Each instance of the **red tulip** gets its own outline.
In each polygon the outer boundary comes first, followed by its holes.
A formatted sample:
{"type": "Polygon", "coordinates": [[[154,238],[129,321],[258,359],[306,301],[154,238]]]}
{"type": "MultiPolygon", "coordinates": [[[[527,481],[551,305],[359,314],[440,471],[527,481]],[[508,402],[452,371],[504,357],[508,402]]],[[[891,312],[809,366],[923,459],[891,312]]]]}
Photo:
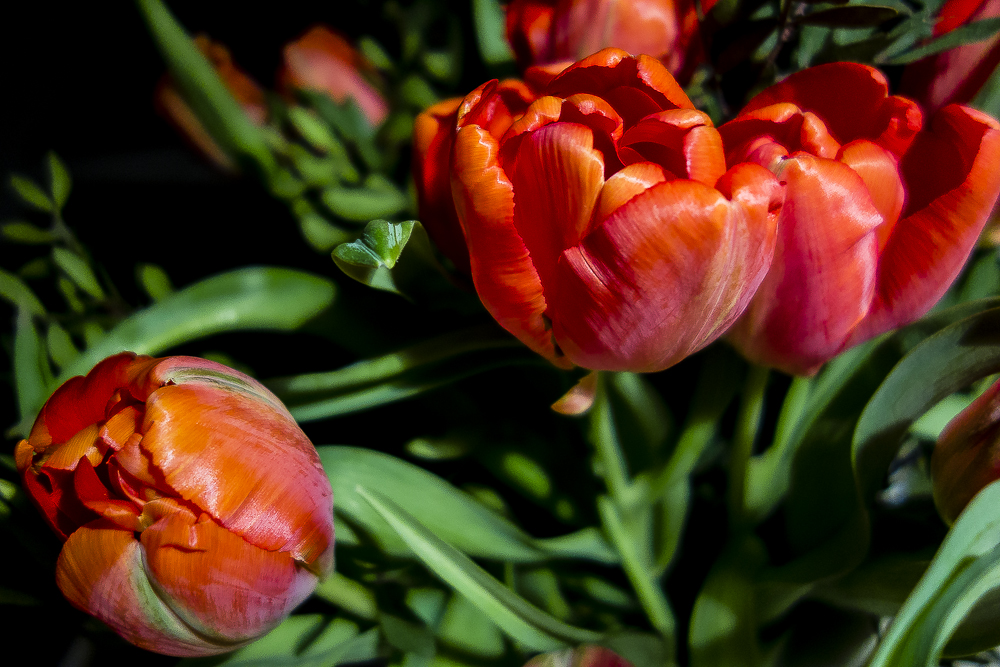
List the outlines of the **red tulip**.
{"type": "Polygon", "coordinates": [[[125,639],[145,649],[177,656],[209,655],[234,650],[268,632],[312,592],[319,579],[331,573],[333,562],[332,490],[314,448],[278,399],[254,379],[217,363],[190,357],[153,358],[124,353],[105,359],[85,377],[75,377],[63,384],[42,408],[28,439],[18,443],[15,460],[26,490],[64,544],[57,563],[57,584],[73,605],[105,622],[125,639]]]}
{"type": "Polygon", "coordinates": [[[440,152],[426,152],[424,173],[448,169],[458,218],[470,253],[472,278],[482,302],[499,323],[528,346],[560,366],[576,365],[594,369],[649,371],[664,369],[716,339],[744,309],[770,263],[781,190],[776,178],[759,165],[739,165],[726,172],[720,136],[706,115],[696,110],[660,62],[648,56],[632,57],[620,50],[606,49],[553,76],[537,70],[530,75],[542,87],[540,95],[510,123],[511,107],[496,81],[484,84],[461,100],[454,125],[441,123],[439,141],[453,144],[449,163],[440,152]]]}
{"type": "MultiPolygon", "coordinates": [[[[1000,32],[985,40],[961,46],[923,59],[906,67],[901,82],[901,93],[919,101],[929,111],[935,111],[950,103],[966,103],[972,100],[1000,64],[1000,32]]],[[[967,23],[1000,16],[1000,0],[948,0],[940,9],[933,30],[933,37],[939,37],[967,23]]]]}
{"type": "MultiPolygon", "coordinates": [[[[236,164],[214,140],[194,112],[183,99],[170,76],[163,76],[154,94],[155,102],[163,115],[199,150],[217,165],[231,171],[236,171],[236,164]]],[[[234,64],[227,48],[221,44],[211,41],[206,35],[198,35],[194,42],[215,68],[217,73],[250,120],[257,125],[262,125],[266,122],[268,113],[263,90],[245,73],[234,64]]]]}
{"type": "Polygon", "coordinates": [[[933,493],[935,504],[942,518],[950,525],[980,490],[1000,477],[1000,380],[949,423],[939,436],[932,455],[930,469],[933,485],[933,493]]]}
{"type": "Polygon", "coordinates": [[[732,328],[729,338],[750,360],[798,374],[810,374],[842,350],[919,318],[943,295],[966,261],[1000,192],[1000,123],[980,112],[953,104],[936,113],[926,128],[920,108],[908,99],[888,95],[886,80],[876,69],[859,64],[836,63],[802,70],[756,96],[736,118],[720,128],[729,164],[758,163],[778,174],[786,189],[773,265],[743,318],[732,328]]]}
{"type": "MultiPolygon", "coordinates": [[[[530,65],[579,60],[606,47],[616,47],[634,54],[646,54],[660,59],[673,74],[686,76],[704,57],[695,0],[514,0],[507,6],[507,37],[522,68],[530,65]]],[[[702,3],[705,13],[714,5],[713,1],[702,3]]]]}
{"type": "Polygon", "coordinates": [[[377,73],[372,65],[345,39],[324,26],[319,25],[313,27],[297,40],[284,47],[284,65],[279,79],[286,88],[314,90],[327,93],[336,102],[343,103],[349,98],[354,100],[372,126],[378,126],[384,121],[388,113],[388,105],[377,88],[372,82],[377,79],[377,73]]]}

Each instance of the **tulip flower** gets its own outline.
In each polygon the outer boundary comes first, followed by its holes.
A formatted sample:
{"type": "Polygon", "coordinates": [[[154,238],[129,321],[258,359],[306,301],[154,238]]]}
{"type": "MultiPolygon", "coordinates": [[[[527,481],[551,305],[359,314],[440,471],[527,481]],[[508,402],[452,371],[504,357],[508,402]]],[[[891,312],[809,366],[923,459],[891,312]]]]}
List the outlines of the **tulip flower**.
{"type": "Polygon", "coordinates": [[[999,380],[949,423],[939,436],[932,455],[930,469],[933,485],[933,497],[939,513],[948,524],[952,524],[964,508],[981,489],[1000,477],[1000,382],[999,380]]]}
{"type": "Polygon", "coordinates": [[[86,377],[76,376],[61,386],[43,407],[27,439],[17,444],[15,460],[27,493],[64,544],[57,562],[56,582],[71,604],[105,622],[125,639],[145,649],[177,656],[204,656],[234,650],[271,630],[311,593],[318,581],[330,573],[333,565],[332,490],[314,448],[278,399],[255,380],[220,364],[191,357],[152,358],[124,352],[100,362],[86,377]]]}
{"type": "MultiPolygon", "coordinates": [[[[901,93],[918,101],[929,111],[935,111],[950,103],[967,103],[974,98],[1000,64],[1000,32],[982,41],[968,44],[924,58],[906,67],[901,82],[901,93]]],[[[947,0],[940,9],[933,30],[933,37],[940,37],[965,24],[1000,16],[1000,0],[947,0]]]]}
{"type": "Polygon", "coordinates": [[[441,142],[453,144],[447,164],[441,151],[425,153],[425,171],[448,169],[457,214],[469,252],[472,279],[483,304],[499,323],[528,346],[557,365],[606,370],[654,371],[666,368],[718,338],[742,312],[768,268],[773,251],[781,187],[770,172],[756,164],[739,165],[726,171],[720,136],[706,115],[696,110],[660,61],[648,56],[633,57],[618,49],[606,49],[555,74],[540,70],[529,73],[541,92],[511,124],[507,116],[512,110],[496,80],[482,85],[460,101],[453,124],[440,124],[441,142]]]}
{"type": "MultiPolygon", "coordinates": [[[[705,58],[695,0],[514,0],[507,7],[507,37],[522,68],[532,65],[579,60],[606,47],[616,47],[634,54],[646,54],[660,59],[674,75],[686,77],[695,66],[705,58]]],[[[701,3],[706,14],[715,3],[711,1],[701,3]]]]}
{"type": "Polygon", "coordinates": [[[524,667],[632,667],[631,663],[622,658],[612,651],[606,648],[594,645],[584,645],[573,649],[569,649],[539,655],[529,661],[524,667]]]}
{"type": "Polygon", "coordinates": [[[345,39],[324,26],[319,25],[313,27],[297,40],[285,46],[283,68],[279,78],[285,89],[307,89],[326,93],[336,102],[343,103],[352,98],[372,126],[378,126],[384,121],[388,113],[388,106],[378,89],[372,82],[378,78],[374,67],[345,39]]]}
{"type": "Polygon", "coordinates": [[[956,105],[943,108],[926,125],[920,107],[910,100],[889,95],[884,75],[869,66],[847,63],[834,63],[803,70],[758,94],[733,120],[720,127],[729,164],[756,163],[773,171],[786,187],[773,266],[741,320],[733,328],[728,338],[751,360],[796,374],[810,375],[840,351],[921,317],[945,292],[969,256],[1000,192],[1000,123],[983,113],[956,105]]]}
{"type": "MultiPolygon", "coordinates": [[[[236,164],[215,141],[193,111],[183,99],[170,76],[163,76],[154,94],[155,103],[163,115],[199,150],[215,164],[229,171],[236,171],[236,164]]],[[[262,125],[266,122],[268,113],[263,90],[245,73],[234,64],[229,51],[224,45],[211,41],[207,36],[199,35],[193,41],[215,68],[217,73],[250,120],[257,125],[262,125]]]]}

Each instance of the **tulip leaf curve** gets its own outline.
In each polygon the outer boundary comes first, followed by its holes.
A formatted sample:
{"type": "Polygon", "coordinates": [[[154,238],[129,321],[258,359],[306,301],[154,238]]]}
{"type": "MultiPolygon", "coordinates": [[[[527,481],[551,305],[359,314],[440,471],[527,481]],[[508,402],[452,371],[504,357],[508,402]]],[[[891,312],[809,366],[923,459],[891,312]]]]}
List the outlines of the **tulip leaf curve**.
{"type": "Polygon", "coordinates": [[[426,566],[483,612],[510,636],[534,650],[554,650],[572,644],[596,642],[603,638],[600,633],[567,625],[535,607],[501,584],[466,556],[439,538],[395,503],[379,493],[359,486],[356,491],[400,536],[426,566]]]}
{"type": "Polygon", "coordinates": [[[202,280],[125,319],[62,371],[59,380],[86,373],[101,359],[124,350],[145,354],[157,354],[173,346],[198,338],[225,331],[248,330],[294,330],[328,307],[335,298],[335,285],[327,279],[296,270],[273,267],[251,267],[231,271],[202,280]]]}
{"type": "Polygon", "coordinates": [[[367,531],[381,549],[394,556],[408,557],[412,552],[394,528],[380,517],[357,491],[357,487],[379,488],[394,503],[405,506],[417,521],[461,551],[473,556],[525,563],[545,561],[552,557],[579,558],[610,564],[616,561],[615,555],[599,535],[587,530],[561,537],[541,540],[534,539],[508,520],[493,512],[444,480],[417,466],[375,450],[342,446],[322,446],[317,448],[324,468],[328,472],[334,492],[336,511],[367,531]]]}
{"type": "Polygon", "coordinates": [[[374,288],[404,295],[404,291],[401,287],[402,280],[397,271],[393,271],[401,260],[405,249],[412,246],[419,246],[418,252],[429,253],[429,241],[421,224],[414,220],[399,223],[395,223],[384,220],[373,220],[367,224],[361,237],[354,242],[341,244],[333,251],[332,256],[335,263],[346,275],[362,283],[374,288]]]}

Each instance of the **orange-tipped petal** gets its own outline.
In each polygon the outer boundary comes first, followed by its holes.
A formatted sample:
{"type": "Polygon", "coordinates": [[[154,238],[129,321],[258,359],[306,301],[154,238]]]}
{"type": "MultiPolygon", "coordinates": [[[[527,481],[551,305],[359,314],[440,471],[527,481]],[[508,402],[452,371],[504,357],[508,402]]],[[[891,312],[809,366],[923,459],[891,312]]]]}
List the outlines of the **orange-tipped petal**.
{"type": "Polygon", "coordinates": [[[864,182],[874,205],[883,217],[883,223],[878,227],[879,252],[885,247],[903,208],[905,201],[905,190],[899,174],[898,163],[892,154],[874,143],[866,140],[857,140],[844,146],[837,159],[852,169],[864,182]]]}
{"type": "Polygon", "coordinates": [[[473,280],[483,304],[501,325],[533,350],[558,364],[566,365],[555,349],[544,318],[546,303],[538,273],[525,246],[514,225],[514,194],[510,180],[498,164],[499,147],[496,139],[485,130],[475,125],[461,128],[456,136],[452,176],[452,185],[457,209],[465,231],[471,258],[473,280]]]}
{"type": "Polygon", "coordinates": [[[200,635],[215,643],[238,644],[253,640],[273,628],[312,592],[317,582],[317,576],[297,563],[288,553],[263,550],[220,526],[204,514],[196,521],[188,512],[169,513],[142,532],[141,542],[145,555],[144,563],[154,589],[177,615],[200,635]]]}
{"type": "Polygon", "coordinates": [[[588,127],[570,123],[549,124],[531,133],[520,143],[515,169],[511,177],[514,193],[514,224],[529,253],[544,290],[549,288],[556,262],[564,249],[577,244],[587,231],[596,200],[604,184],[604,167],[601,154],[593,148],[593,135],[588,127]]]}
{"type": "Polygon", "coordinates": [[[794,373],[809,374],[842,349],[854,328],[867,313],[874,295],[878,261],[876,233],[883,218],[873,203],[861,178],[848,167],[836,161],[796,153],[783,164],[780,178],[787,184],[773,266],[743,317],[730,331],[730,339],[749,359],[794,373]]]}
{"type": "Polygon", "coordinates": [[[637,196],[658,183],[675,179],[676,175],[666,172],[662,166],[648,162],[640,162],[629,165],[616,173],[605,182],[594,210],[592,225],[597,225],[617,209],[633,198],[637,196]]]}

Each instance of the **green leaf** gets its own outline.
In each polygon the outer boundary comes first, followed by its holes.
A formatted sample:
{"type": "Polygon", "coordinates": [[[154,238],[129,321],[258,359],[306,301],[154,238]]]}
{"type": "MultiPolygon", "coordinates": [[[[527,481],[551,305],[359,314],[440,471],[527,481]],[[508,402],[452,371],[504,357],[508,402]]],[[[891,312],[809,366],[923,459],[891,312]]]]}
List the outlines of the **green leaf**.
{"type": "Polygon", "coordinates": [[[514,55],[506,39],[506,32],[504,11],[497,0],[472,0],[473,16],[475,26],[477,43],[483,60],[489,65],[498,65],[514,61],[514,55]]]}
{"type": "Polygon", "coordinates": [[[469,654],[480,657],[497,659],[505,653],[505,647],[502,635],[495,623],[477,607],[469,602],[463,595],[451,595],[438,629],[438,636],[447,644],[469,654]]]}
{"type": "Polygon", "coordinates": [[[327,667],[338,664],[368,661],[378,656],[378,629],[373,629],[359,635],[357,625],[344,619],[333,619],[315,614],[291,616],[269,633],[249,646],[219,657],[181,660],[179,665],[186,667],[327,667]]]}
{"type": "Polygon", "coordinates": [[[56,323],[51,323],[46,334],[46,341],[49,353],[52,359],[59,368],[63,368],[67,366],[78,356],[79,352],[67,331],[56,323]]]}
{"type": "Polygon", "coordinates": [[[294,106],[287,110],[289,120],[297,132],[314,148],[325,153],[344,154],[344,149],[341,143],[333,134],[327,124],[311,111],[302,107],[294,106]]]}
{"type": "Polygon", "coordinates": [[[155,302],[161,301],[173,294],[174,290],[173,286],[165,270],[161,267],[157,265],[144,263],[137,266],[136,270],[138,282],[150,298],[155,302]]]}
{"type": "Polygon", "coordinates": [[[34,326],[29,313],[19,308],[16,321],[13,361],[15,386],[21,421],[15,429],[15,434],[26,437],[41,407],[54,389],[52,373],[44,346],[34,326]]]}
{"type": "Polygon", "coordinates": [[[53,258],[55,262],[78,287],[91,296],[99,300],[104,299],[104,293],[97,278],[86,259],[68,249],[56,246],[53,250],[53,258]]]}
{"type": "Polygon", "coordinates": [[[826,9],[810,13],[796,20],[798,24],[813,25],[819,25],[831,27],[856,28],[876,26],[896,17],[900,13],[895,8],[875,5],[852,5],[826,9]]]}
{"type": "Polygon", "coordinates": [[[72,185],[70,174],[62,162],[54,152],[49,152],[48,157],[48,163],[52,196],[56,209],[62,209],[65,205],[68,199],[72,185]]]}
{"type": "Polygon", "coordinates": [[[356,241],[338,246],[333,252],[333,261],[348,276],[371,287],[403,295],[402,287],[406,277],[423,268],[418,258],[430,256],[429,241],[421,224],[415,221],[392,223],[382,220],[373,220],[366,226],[361,238],[356,241]],[[406,264],[397,271],[393,271],[409,244],[414,251],[407,252],[406,264]]]}
{"type": "Polygon", "coordinates": [[[883,64],[890,65],[901,65],[908,64],[929,56],[967,44],[978,42],[993,37],[1000,29],[1000,16],[977,21],[961,26],[923,45],[884,61],[883,64]]]}
{"type": "Polygon", "coordinates": [[[50,232],[39,228],[27,222],[12,222],[3,225],[0,230],[4,237],[13,242],[27,244],[43,244],[52,243],[57,237],[50,232]]]}
{"type": "MultiPolygon", "coordinates": [[[[511,637],[533,650],[553,650],[571,644],[597,641],[602,637],[599,633],[567,625],[531,605],[500,583],[463,554],[436,536],[396,503],[379,493],[358,485],[357,492],[392,528],[429,569],[486,615],[511,637]]],[[[379,487],[386,488],[383,481],[379,487]]]]}
{"type": "Polygon", "coordinates": [[[397,556],[409,556],[410,551],[394,530],[358,495],[356,485],[382,489],[389,499],[405,507],[427,528],[460,550],[473,556],[516,562],[540,562],[553,556],[595,559],[610,557],[606,549],[602,552],[588,542],[591,537],[574,542],[567,537],[536,541],[507,519],[495,513],[464,492],[428,471],[402,460],[374,450],[339,446],[317,447],[321,461],[331,480],[338,513],[344,515],[354,524],[363,528],[384,552],[397,556]]]}
{"type": "Polygon", "coordinates": [[[53,203],[43,189],[30,180],[24,177],[16,175],[12,175],[10,179],[11,186],[21,199],[26,203],[40,210],[47,212],[54,212],[54,207],[53,203]]]}
{"type": "Polygon", "coordinates": [[[369,186],[358,188],[330,187],[323,190],[321,197],[323,204],[334,214],[346,220],[356,222],[368,222],[380,218],[391,217],[406,210],[409,204],[408,198],[401,192],[394,188],[375,187],[369,186]]]}
{"type": "MultiPolygon", "coordinates": [[[[996,510],[1000,502],[1000,480],[984,488],[965,509],[949,532],[926,572],[897,615],[871,661],[869,667],[931,667],[937,665],[949,638],[967,614],[978,602],[1000,586],[1000,515],[996,510]]],[[[983,646],[969,645],[972,651],[988,648],[1000,638],[996,625],[996,611],[988,633],[989,638],[983,646]]]]}
{"type": "Polygon", "coordinates": [[[10,302],[16,307],[24,310],[31,315],[44,315],[46,311],[44,307],[25,282],[15,275],[0,269],[0,297],[10,302]]]}
{"type": "Polygon", "coordinates": [[[98,361],[126,349],[141,354],[157,354],[179,344],[224,331],[255,330],[295,330],[327,308],[334,301],[335,285],[329,280],[302,272],[284,268],[250,267],[236,270],[208,278],[177,292],[146,309],[134,314],[106,333],[95,346],[88,349],[61,375],[62,379],[88,372],[98,361]]]}
{"type": "Polygon", "coordinates": [[[184,98],[215,141],[219,143],[225,152],[236,157],[251,159],[265,175],[274,173],[275,163],[262,130],[253,124],[210,63],[160,0],[137,0],[137,4],[166,63],[174,82],[184,98]]]}

